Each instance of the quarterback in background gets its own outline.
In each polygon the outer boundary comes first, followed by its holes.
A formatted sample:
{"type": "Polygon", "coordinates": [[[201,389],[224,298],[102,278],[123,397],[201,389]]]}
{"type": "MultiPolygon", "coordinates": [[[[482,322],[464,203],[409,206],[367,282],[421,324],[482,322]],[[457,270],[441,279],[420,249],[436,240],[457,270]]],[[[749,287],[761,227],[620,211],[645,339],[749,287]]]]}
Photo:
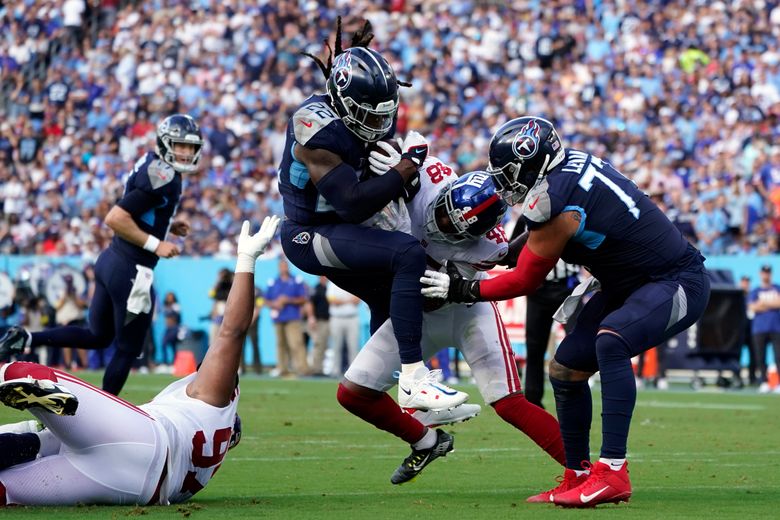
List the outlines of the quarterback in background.
{"type": "Polygon", "coordinates": [[[237,411],[239,398],[238,375],[241,353],[254,311],[254,263],[275,234],[279,218],[266,217],[257,235],[249,235],[249,222],[244,222],[238,242],[235,276],[227,301],[223,322],[198,371],[169,385],[149,403],[137,407],[64,372],[33,363],[15,362],[0,365],[0,402],[14,408],[30,411],[45,427],[37,432],[36,420],[0,427],[0,505],[138,504],[148,505],[184,502],[202,489],[215,474],[228,450],[239,443],[242,426],[237,411]]]}

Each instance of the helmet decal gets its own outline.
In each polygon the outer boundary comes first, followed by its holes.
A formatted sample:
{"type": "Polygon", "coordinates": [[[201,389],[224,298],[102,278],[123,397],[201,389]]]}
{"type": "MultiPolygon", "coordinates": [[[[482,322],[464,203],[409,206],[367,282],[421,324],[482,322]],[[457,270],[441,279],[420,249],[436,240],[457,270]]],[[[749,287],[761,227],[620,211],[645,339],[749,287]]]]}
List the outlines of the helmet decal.
{"type": "Polygon", "coordinates": [[[334,84],[339,91],[342,91],[348,87],[351,82],[352,77],[351,54],[349,50],[347,50],[335,58],[336,59],[333,64],[333,69],[332,73],[334,78],[334,84]]]}
{"type": "Polygon", "coordinates": [[[531,158],[536,154],[539,148],[539,136],[540,128],[535,120],[531,120],[523,127],[520,130],[514,139],[512,147],[514,153],[519,159],[524,160],[531,158]]]}

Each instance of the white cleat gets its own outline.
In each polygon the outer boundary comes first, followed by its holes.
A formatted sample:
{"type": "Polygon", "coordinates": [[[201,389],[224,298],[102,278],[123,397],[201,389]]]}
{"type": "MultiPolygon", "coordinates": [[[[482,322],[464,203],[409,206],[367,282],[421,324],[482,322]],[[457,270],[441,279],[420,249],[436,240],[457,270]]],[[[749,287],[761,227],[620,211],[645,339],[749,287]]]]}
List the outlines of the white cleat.
{"type": "Polygon", "coordinates": [[[399,374],[398,383],[398,404],[403,408],[412,408],[424,411],[428,410],[439,411],[454,408],[464,403],[469,398],[468,394],[451,388],[445,384],[437,381],[441,370],[429,370],[424,366],[416,369],[414,373],[410,375],[399,374]]]}
{"type": "Polygon", "coordinates": [[[407,410],[412,416],[427,427],[453,424],[463,422],[475,417],[481,412],[481,406],[477,404],[471,404],[465,403],[450,409],[437,411],[429,410],[407,410]]]}

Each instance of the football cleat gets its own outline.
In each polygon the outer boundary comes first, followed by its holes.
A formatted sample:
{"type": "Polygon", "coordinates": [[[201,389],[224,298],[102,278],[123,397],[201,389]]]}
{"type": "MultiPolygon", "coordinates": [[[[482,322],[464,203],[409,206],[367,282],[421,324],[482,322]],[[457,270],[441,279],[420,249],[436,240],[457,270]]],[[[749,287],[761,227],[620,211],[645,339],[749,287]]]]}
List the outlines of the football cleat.
{"type": "Polygon", "coordinates": [[[436,426],[453,424],[463,422],[475,417],[481,412],[481,405],[464,403],[451,409],[439,410],[441,411],[407,409],[406,411],[425,426],[436,426]]]}
{"type": "Polygon", "coordinates": [[[11,356],[24,353],[31,343],[31,334],[22,327],[14,326],[7,329],[7,330],[0,339],[0,361],[8,361],[11,356]]]}
{"type": "Polygon", "coordinates": [[[64,387],[48,380],[29,377],[11,380],[0,383],[0,402],[7,406],[21,410],[34,409],[39,409],[59,415],[74,415],[78,406],[78,398],[64,387]]]}
{"type": "Polygon", "coordinates": [[[552,503],[555,495],[565,492],[578,486],[586,481],[589,475],[585,474],[578,476],[574,470],[566,468],[562,476],[558,476],[556,480],[559,482],[558,486],[533,496],[527,498],[525,502],[532,503],[552,503]]]}
{"type": "Polygon", "coordinates": [[[554,496],[553,503],[565,507],[574,507],[581,508],[594,507],[599,504],[606,503],[618,503],[622,501],[628,502],[632,492],[626,461],[618,472],[613,470],[608,465],[601,462],[597,462],[592,466],[590,475],[585,482],[570,490],[554,496]]]}
{"type": "Polygon", "coordinates": [[[438,381],[441,370],[429,370],[423,366],[416,369],[414,373],[410,375],[399,374],[398,381],[398,404],[403,408],[412,408],[425,411],[430,410],[439,411],[453,408],[462,404],[469,398],[468,394],[454,389],[438,381]]]}
{"type": "Polygon", "coordinates": [[[449,452],[453,451],[454,437],[438,428],[436,431],[436,442],[432,448],[418,450],[412,447],[412,452],[395,471],[391,478],[391,483],[396,485],[408,482],[415,478],[429,463],[438,458],[446,456],[449,452]]]}
{"type": "Polygon", "coordinates": [[[43,424],[34,419],[32,420],[28,420],[15,423],[0,425],[0,434],[9,433],[19,434],[28,433],[35,433],[40,432],[43,428],[43,424]]]}

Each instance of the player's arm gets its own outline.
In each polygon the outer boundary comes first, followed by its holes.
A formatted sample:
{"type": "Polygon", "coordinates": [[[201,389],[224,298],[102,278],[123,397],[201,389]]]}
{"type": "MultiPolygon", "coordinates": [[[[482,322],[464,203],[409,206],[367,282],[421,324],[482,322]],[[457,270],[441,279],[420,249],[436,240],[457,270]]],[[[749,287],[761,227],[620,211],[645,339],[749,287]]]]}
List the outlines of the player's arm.
{"type": "Polygon", "coordinates": [[[466,280],[452,274],[446,275],[432,271],[426,271],[426,276],[421,279],[422,283],[431,287],[424,287],[422,291],[426,297],[446,297],[449,301],[464,302],[505,300],[529,294],[540,286],[549,272],[556,264],[569,240],[579,231],[581,223],[581,215],[577,212],[564,212],[537,228],[529,232],[527,243],[520,253],[515,269],[504,274],[487,280],[466,280]]]}
{"type": "Polygon", "coordinates": [[[180,251],[176,245],[166,241],[161,241],[156,237],[142,230],[134,220],[134,216],[139,216],[152,209],[159,206],[162,202],[162,197],[141,189],[134,189],[125,195],[117,204],[113,206],[104,219],[105,224],[109,227],[121,238],[161,257],[168,258],[178,255],[180,251]]]}
{"type": "Polygon", "coordinates": [[[252,322],[255,305],[254,271],[256,259],[265,249],[272,239],[279,223],[279,216],[270,216],[265,218],[259,232],[254,235],[249,235],[249,221],[244,221],[238,243],[238,255],[234,279],[227,299],[223,320],[214,343],[209,349],[194,379],[186,388],[187,395],[216,407],[223,407],[229,404],[236,386],[236,379],[246,335],[252,322]]]}

